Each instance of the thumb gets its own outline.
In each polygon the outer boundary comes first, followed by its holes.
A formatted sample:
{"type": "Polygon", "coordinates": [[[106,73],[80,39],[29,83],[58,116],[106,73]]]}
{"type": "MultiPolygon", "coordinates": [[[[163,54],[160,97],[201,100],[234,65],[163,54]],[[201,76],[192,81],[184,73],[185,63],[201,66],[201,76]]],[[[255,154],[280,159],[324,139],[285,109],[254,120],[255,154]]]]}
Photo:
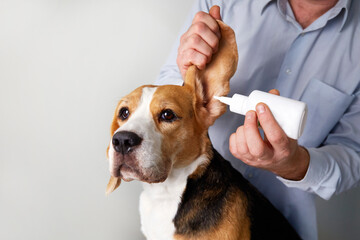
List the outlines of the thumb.
{"type": "Polygon", "coordinates": [[[221,20],[220,11],[220,7],[216,5],[214,5],[214,7],[213,5],[209,11],[210,16],[211,16],[217,20],[221,20]]]}
{"type": "Polygon", "coordinates": [[[269,92],[269,93],[280,96],[280,94],[279,90],[275,89],[271,89],[269,92]]]}

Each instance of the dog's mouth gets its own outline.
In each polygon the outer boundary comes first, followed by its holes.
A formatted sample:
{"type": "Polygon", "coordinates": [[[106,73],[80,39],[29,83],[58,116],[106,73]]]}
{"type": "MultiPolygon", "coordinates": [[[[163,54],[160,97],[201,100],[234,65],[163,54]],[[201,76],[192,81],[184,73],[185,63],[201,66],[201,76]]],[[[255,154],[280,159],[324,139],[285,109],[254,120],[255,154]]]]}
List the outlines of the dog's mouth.
{"type": "Polygon", "coordinates": [[[133,168],[126,164],[123,164],[118,167],[119,168],[114,169],[111,175],[115,177],[120,178],[127,182],[134,180],[140,180],[142,175],[139,170],[133,168]]]}
{"type": "Polygon", "coordinates": [[[110,172],[113,177],[120,178],[124,180],[125,181],[131,181],[136,179],[140,181],[142,173],[137,163],[136,159],[132,156],[125,155],[119,154],[115,154],[114,162],[110,172]]]}
{"type": "Polygon", "coordinates": [[[143,168],[138,165],[138,160],[132,157],[128,156],[127,157],[123,156],[116,156],[114,164],[110,171],[111,175],[116,178],[120,178],[127,182],[129,182],[133,180],[137,180],[148,183],[157,183],[162,182],[166,180],[168,175],[168,169],[164,166],[154,166],[147,168],[143,168]]]}
{"type": "Polygon", "coordinates": [[[152,171],[142,171],[138,168],[134,168],[126,164],[122,164],[117,168],[112,171],[111,175],[114,177],[123,179],[125,182],[129,182],[133,180],[137,180],[148,183],[157,183],[165,181],[167,178],[167,174],[163,173],[162,174],[156,173],[152,171]]]}

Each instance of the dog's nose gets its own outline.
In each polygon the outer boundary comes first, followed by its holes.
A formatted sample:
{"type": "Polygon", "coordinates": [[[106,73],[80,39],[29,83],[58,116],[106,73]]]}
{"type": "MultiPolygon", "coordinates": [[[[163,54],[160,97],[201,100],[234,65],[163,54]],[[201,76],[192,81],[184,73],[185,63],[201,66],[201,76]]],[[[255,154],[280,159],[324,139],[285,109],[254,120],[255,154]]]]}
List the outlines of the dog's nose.
{"type": "Polygon", "coordinates": [[[142,140],[143,139],[136,134],[132,132],[126,131],[120,131],[115,134],[112,139],[112,143],[115,150],[115,151],[123,154],[127,154],[133,150],[133,148],[141,144],[142,140]]]}

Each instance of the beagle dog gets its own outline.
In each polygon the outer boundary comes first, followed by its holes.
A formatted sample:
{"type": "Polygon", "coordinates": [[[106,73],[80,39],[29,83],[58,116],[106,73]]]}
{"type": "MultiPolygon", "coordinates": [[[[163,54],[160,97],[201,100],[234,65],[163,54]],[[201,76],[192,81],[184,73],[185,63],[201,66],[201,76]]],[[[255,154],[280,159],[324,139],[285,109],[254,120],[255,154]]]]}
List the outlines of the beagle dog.
{"type": "Polygon", "coordinates": [[[108,195],[119,186],[122,179],[126,181],[138,180],[143,182],[144,189],[140,197],[141,230],[148,240],[200,240],[275,239],[299,239],[298,235],[277,209],[265,198],[213,148],[208,136],[208,129],[226,110],[226,106],[212,96],[226,96],[229,91],[229,81],[235,72],[237,64],[237,47],[233,30],[222,22],[218,21],[222,35],[219,50],[204,70],[198,70],[194,65],[188,69],[183,86],[168,85],[164,86],[147,85],[137,88],[118,103],[111,126],[111,140],[108,149],[109,168],[111,175],[106,191],[108,195]]]}

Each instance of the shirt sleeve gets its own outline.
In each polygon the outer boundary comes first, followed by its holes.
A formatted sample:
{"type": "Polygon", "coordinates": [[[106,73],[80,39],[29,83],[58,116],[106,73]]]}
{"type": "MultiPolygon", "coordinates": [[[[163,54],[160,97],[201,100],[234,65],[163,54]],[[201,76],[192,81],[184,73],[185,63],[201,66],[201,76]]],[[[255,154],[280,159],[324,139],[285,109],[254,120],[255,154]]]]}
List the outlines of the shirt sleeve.
{"type": "Polygon", "coordinates": [[[298,188],[308,192],[314,193],[325,199],[329,199],[334,195],[345,191],[355,186],[358,186],[360,182],[360,90],[355,95],[353,102],[327,138],[322,146],[318,148],[309,148],[308,151],[310,155],[310,162],[308,170],[304,178],[299,181],[293,181],[278,177],[286,186],[298,188]]]}

